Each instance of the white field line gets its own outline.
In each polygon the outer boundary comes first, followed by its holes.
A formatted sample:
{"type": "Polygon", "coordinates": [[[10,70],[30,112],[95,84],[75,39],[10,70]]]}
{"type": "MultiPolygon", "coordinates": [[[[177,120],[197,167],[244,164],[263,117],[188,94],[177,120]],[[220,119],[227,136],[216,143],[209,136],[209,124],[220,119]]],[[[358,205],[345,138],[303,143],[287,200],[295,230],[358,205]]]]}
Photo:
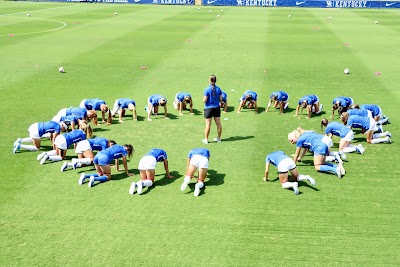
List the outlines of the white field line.
{"type": "MultiPolygon", "coordinates": [[[[14,33],[10,32],[9,34],[1,35],[0,36],[0,37],[9,36],[11,33],[13,36],[22,35],[34,34],[50,32],[59,30],[67,26],[67,23],[61,21],[49,19],[39,18],[26,17],[28,18],[22,17],[17,17],[11,16],[7,14],[7,17],[15,18],[32,19],[49,21],[53,22],[57,22],[63,25],[57,28],[47,30],[31,32],[18,33],[14,33]]],[[[4,15],[0,15],[0,17],[2,16],[6,16],[4,15]]],[[[21,12],[20,12],[18,13],[23,13],[21,12]]]]}

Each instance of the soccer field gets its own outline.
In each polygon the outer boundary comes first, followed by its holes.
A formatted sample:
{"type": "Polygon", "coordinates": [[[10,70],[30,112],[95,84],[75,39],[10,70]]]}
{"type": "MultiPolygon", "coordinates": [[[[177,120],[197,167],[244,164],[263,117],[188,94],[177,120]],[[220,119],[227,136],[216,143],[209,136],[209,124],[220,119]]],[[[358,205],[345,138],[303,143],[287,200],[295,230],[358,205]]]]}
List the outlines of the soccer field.
{"type": "MultiPolygon", "coordinates": [[[[101,4],[11,2],[0,1],[0,71],[1,115],[0,174],[0,266],[349,266],[394,266],[400,262],[399,170],[396,166],[399,161],[400,43],[400,11],[395,9],[337,9],[209,7],[101,4]],[[133,121],[129,111],[122,124],[115,118],[112,125],[101,124],[94,128],[95,135],[134,145],[135,152],[127,165],[134,176],[129,177],[113,168],[113,180],[91,187],[77,185],[81,172],[95,172],[92,166],[60,173],[61,162],[40,165],[36,158],[39,152],[11,153],[16,137],[27,137],[31,123],[49,121],[60,109],[77,105],[85,98],[102,98],[110,105],[123,96],[136,100],[138,121],[133,121]],[[281,188],[275,167],[270,174],[270,182],[263,181],[266,154],[281,149],[291,156],[296,150],[287,140],[287,134],[298,126],[321,133],[320,120],[331,115],[332,98],[343,95],[351,97],[359,104],[379,104],[392,123],[383,127],[393,134],[391,144],[368,144],[358,130],[352,143],[365,145],[365,154],[347,154],[346,175],[340,180],[334,175],[315,172],[310,153],[297,165],[299,173],[311,175],[317,182],[316,188],[300,182],[300,196],[281,188]],[[218,76],[217,85],[228,94],[229,111],[222,116],[222,142],[204,145],[203,91],[211,74],[218,76]],[[159,147],[168,152],[169,168],[175,179],[167,179],[162,164],[157,165],[155,186],[138,195],[127,194],[131,181],[139,181],[138,160],[152,148],[159,147]],[[194,180],[184,192],[179,189],[185,174],[187,152],[195,147],[206,147],[211,151],[210,166],[204,189],[198,198],[193,196],[194,180]],[[324,108],[321,115],[293,117],[298,99],[307,94],[317,94],[324,108]],[[168,100],[169,121],[155,115],[152,122],[146,120],[145,106],[149,95],[163,94],[168,100]],[[265,114],[270,92],[283,90],[289,93],[289,110],[283,115],[273,109],[265,114]],[[195,114],[179,116],[172,104],[176,93],[187,91],[193,96],[195,114]],[[258,93],[259,114],[247,109],[236,112],[243,92],[250,89],[258,93]],[[345,67],[350,69],[350,75],[342,74],[345,67]],[[67,73],[57,72],[62,65],[67,73]]],[[[51,142],[45,139],[41,151],[50,150],[51,142]]],[[[210,140],[216,136],[216,126],[212,124],[210,140]]],[[[77,156],[71,147],[66,159],[77,156]]],[[[333,150],[337,150],[338,138],[334,138],[333,150]]]]}

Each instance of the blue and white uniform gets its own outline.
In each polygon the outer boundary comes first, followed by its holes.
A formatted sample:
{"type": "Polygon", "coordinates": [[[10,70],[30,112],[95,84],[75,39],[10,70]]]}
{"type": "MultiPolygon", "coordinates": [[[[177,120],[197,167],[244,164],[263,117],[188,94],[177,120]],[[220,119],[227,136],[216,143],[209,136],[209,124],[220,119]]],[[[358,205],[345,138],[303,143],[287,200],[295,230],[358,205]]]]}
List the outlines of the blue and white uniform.
{"type": "Polygon", "coordinates": [[[151,170],[155,169],[157,161],[158,162],[162,162],[167,159],[167,154],[164,150],[156,148],[151,150],[144,156],[143,156],[139,162],[138,170],[151,170]]]}
{"type": "Polygon", "coordinates": [[[41,139],[41,138],[44,134],[51,133],[55,133],[59,134],[61,131],[61,127],[59,124],[59,123],[53,121],[49,121],[47,122],[41,122],[35,123],[31,125],[30,126],[28,130],[30,138],[35,139],[41,139]]]}
{"type": "Polygon", "coordinates": [[[77,143],[75,151],[77,154],[81,154],[85,151],[89,150],[94,151],[101,151],[107,148],[108,146],[108,141],[106,138],[100,137],[95,137],[97,138],[86,139],[88,140],[83,140],[77,143]]]}
{"type": "Polygon", "coordinates": [[[278,97],[276,99],[277,101],[281,101],[285,103],[288,101],[289,97],[287,93],[283,91],[279,91],[271,93],[270,98],[271,100],[274,96],[278,97]]]}
{"type": "Polygon", "coordinates": [[[72,114],[71,115],[63,116],[55,115],[57,116],[53,117],[52,121],[59,123],[63,122],[65,125],[70,126],[72,122],[76,125],[78,125],[79,121],[79,119],[83,119],[78,115],[72,114]]]}
{"type": "Polygon", "coordinates": [[[213,85],[209,85],[204,91],[203,96],[207,96],[207,100],[205,104],[204,105],[204,109],[220,108],[220,97],[222,94],[222,92],[220,88],[216,85],[212,86],[213,85]]]}
{"type": "Polygon", "coordinates": [[[175,99],[175,100],[177,103],[184,102],[187,97],[191,98],[191,95],[188,93],[184,92],[180,92],[176,94],[175,99]]]}
{"type": "Polygon", "coordinates": [[[347,126],[349,126],[353,128],[357,128],[362,129],[365,131],[372,130],[374,131],[376,128],[376,121],[372,118],[366,117],[362,117],[357,115],[353,115],[348,117],[347,126]]]}
{"type": "Polygon", "coordinates": [[[359,109],[353,108],[355,109],[350,109],[345,112],[347,112],[349,116],[356,115],[363,117],[371,117],[372,119],[373,115],[372,117],[372,112],[366,109],[359,109]]]}
{"type": "Polygon", "coordinates": [[[155,94],[151,95],[148,99],[148,105],[157,106],[159,105],[159,100],[161,99],[165,99],[165,103],[167,103],[167,99],[163,96],[158,94],[155,94]]]}
{"type": "Polygon", "coordinates": [[[125,109],[127,108],[131,110],[136,106],[135,101],[129,98],[121,98],[116,100],[113,107],[112,114],[116,114],[119,109],[125,109]]]}
{"type": "Polygon", "coordinates": [[[241,101],[245,100],[249,101],[257,101],[257,93],[253,91],[249,90],[247,90],[242,96],[240,100],[241,101]],[[251,99],[247,100],[246,98],[249,94],[250,98],[251,99]]]}
{"type": "Polygon", "coordinates": [[[54,143],[59,149],[64,150],[68,149],[69,146],[73,144],[86,139],[86,135],[82,130],[78,129],[62,135],[58,135],[56,138],[54,143]]]}
{"type": "Polygon", "coordinates": [[[307,104],[308,105],[313,105],[318,102],[319,102],[319,98],[315,95],[307,95],[301,98],[300,99],[298,103],[298,105],[301,105],[305,100],[307,104]]]}
{"type": "Polygon", "coordinates": [[[307,148],[316,155],[325,155],[323,156],[329,155],[329,148],[327,143],[323,141],[324,137],[323,135],[315,133],[316,132],[311,131],[307,131],[300,135],[297,141],[296,146],[299,147],[307,148]]]}
{"type": "Polygon", "coordinates": [[[103,100],[99,99],[95,98],[97,99],[86,99],[82,100],[79,106],[81,108],[86,108],[88,110],[101,110],[100,108],[102,104],[106,105],[106,102],[103,100]]]}
{"type": "Polygon", "coordinates": [[[339,97],[334,98],[332,102],[332,104],[339,104],[339,106],[344,107],[348,107],[354,104],[354,102],[352,98],[347,97],[343,96],[339,96],[339,97]]]}
{"type": "Polygon", "coordinates": [[[115,145],[100,151],[97,153],[94,159],[94,164],[98,165],[103,166],[109,165],[114,159],[118,159],[128,155],[128,152],[123,146],[116,144],[115,145]]]}
{"type": "Polygon", "coordinates": [[[337,136],[346,141],[352,141],[354,138],[354,132],[348,127],[347,127],[341,123],[337,122],[329,122],[325,130],[326,135],[327,134],[331,134],[337,136]]]}
{"type": "Polygon", "coordinates": [[[273,165],[278,168],[278,172],[281,173],[286,173],[291,170],[297,167],[293,160],[289,157],[282,151],[276,151],[267,155],[265,162],[273,165]]]}
{"type": "Polygon", "coordinates": [[[360,106],[360,109],[363,109],[371,111],[373,117],[380,116],[382,116],[382,112],[381,108],[377,105],[371,104],[365,104],[360,106]]]}
{"type": "Polygon", "coordinates": [[[189,151],[187,158],[188,157],[190,160],[190,164],[196,167],[197,168],[201,168],[208,169],[209,163],[210,152],[208,149],[202,148],[196,148],[189,151]]]}

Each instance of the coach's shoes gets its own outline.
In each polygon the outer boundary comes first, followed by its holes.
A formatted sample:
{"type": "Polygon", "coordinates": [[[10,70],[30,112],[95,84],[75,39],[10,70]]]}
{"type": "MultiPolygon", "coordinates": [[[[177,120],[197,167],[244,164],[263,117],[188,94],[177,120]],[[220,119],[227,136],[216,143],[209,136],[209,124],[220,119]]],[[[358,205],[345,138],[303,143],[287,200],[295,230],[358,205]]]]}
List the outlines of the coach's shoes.
{"type": "Polygon", "coordinates": [[[134,194],[136,186],[136,183],[134,182],[132,182],[129,190],[129,194],[132,195],[134,194]]]}
{"type": "Polygon", "coordinates": [[[44,152],[40,153],[37,157],[37,160],[40,161],[46,154],[46,152],[44,152]]]}
{"type": "Polygon", "coordinates": [[[316,183],[315,178],[314,180],[311,176],[307,175],[306,178],[309,183],[314,186],[316,185],[316,183]]]}
{"type": "Polygon", "coordinates": [[[208,144],[208,140],[207,139],[203,139],[202,141],[204,144],[208,144]]]}
{"type": "Polygon", "coordinates": [[[46,153],[41,160],[40,163],[40,165],[43,165],[49,158],[49,157],[46,153]]]}
{"type": "Polygon", "coordinates": [[[221,139],[217,137],[213,139],[215,140],[213,141],[220,143],[221,141],[221,139]]]}
{"type": "Polygon", "coordinates": [[[62,172],[66,170],[68,166],[68,163],[66,162],[65,161],[61,167],[60,171],[62,172]]]}
{"type": "Polygon", "coordinates": [[[143,187],[143,183],[144,182],[140,181],[136,183],[137,191],[138,194],[140,195],[142,193],[143,187]]]}
{"type": "Polygon", "coordinates": [[[94,176],[90,176],[89,183],[88,182],[88,187],[91,188],[92,187],[94,183],[94,179],[95,177],[94,176]]]}
{"type": "Polygon", "coordinates": [[[295,182],[293,184],[293,190],[295,195],[298,195],[299,193],[298,184],[299,183],[295,182]]]}
{"type": "Polygon", "coordinates": [[[83,172],[80,176],[79,181],[78,179],[78,184],[81,185],[83,184],[86,179],[86,174],[84,173],[83,172]]]}

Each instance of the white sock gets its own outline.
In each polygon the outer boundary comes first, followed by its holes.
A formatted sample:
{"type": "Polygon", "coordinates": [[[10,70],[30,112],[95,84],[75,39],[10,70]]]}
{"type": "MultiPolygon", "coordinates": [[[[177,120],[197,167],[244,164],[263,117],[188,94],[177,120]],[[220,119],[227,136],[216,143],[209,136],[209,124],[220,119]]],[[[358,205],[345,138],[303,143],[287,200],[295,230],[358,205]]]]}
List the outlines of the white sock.
{"type": "Polygon", "coordinates": [[[319,109],[318,113],[317,111],[316,114],[320,114],[322,110],[323,106],[324,105],[320,104],[319,109]]]}
{"type": "Polygon", "coordinates": [[[20,147],[21,148],[22,148],[29,151],[37,151],[39,150],[36,146],[32,145],[25,145],[21,144],[20,147]]]}
{"type": "Polygon", "coordinates": [[[348,146],[343,149],[343,152],[346,153],[351,153],[357,151],[356,146],[357,148],[357,146],[349,144],[348,146]]]}
{"type": "Polygon", "coordinates": [[[81,168],[82,166],[82,164],[80,163],[76,163],[76,167],[75,165],[76,168],[81,168]]]}
{"type": "Polygon", "coordinates": [[[389,119],[388,117],[384,118],[381,118],[378,122],[379,124],[383,124],[387,122],[389,119]]]}
{"type": "Polygon", "coordinates": [[[283,188],[287,189],[295,187],[294,186],[294,182],[286,182],[282,184],[282,188],[283,188]]]}
{"type": "Polygon", "coordinates": [[[305,175],[299,174],[297,180],[298,181],[300,181],[307,180],[307,176],[305,175]]]}
{"type": "Polygon", "coordinates": [[[191,177],[186,175],[184,178],[184,182],[188,184],[189,182],[190,184],[191,177]]]}
{"type": "Polygon", "coordinates": [[[53,156],[49,156],[49,159],[53,161],[61,161],[62,159],[62,157],[58,155],[51,155],[53,156]]]}
{"type": "Polygon", "coordinates": [[[92,162],[90,158],[77,158],[79,159],[74,159],[71,161],[87,165],[90,165],[92,162]]]}
{"type": "Polygon", "coordinates": [[[57,154],[56,150],[52,150],[48,152],[45,153],[49,156],[53,156],[57,155],[57,154]]]}
{"type": "Polygon", "coordinates": [[[335,156],[326,156],[326,157],[325,161],[328,162],[334,162],[336,158],[335,156]]]}
{"type": "Polygon", "coordinates": [[[149,187],[153,185],[153,182],[150,180],[146,180],[142,182],[144,186],[149,187]]]}
{"type": "Polygon", "coordinates": [[[287,101],[284,106],[284,110],[286,110],[289,104],[287,101]]]}
{"type": "Polygon", "coordinates": [[[379,133],[373,134],[373,138],[379,138],[385,136],[387,136],[388,132],[386,131],[382,133],[379,133]]]}
{"type": "Polygon", "coordinates": [[[386,136],[385,138],[380,138],[372,139],[371,142],[373,144],[381,143],[386,142],[390,140],[390,138],[386,136]]]}
{"type": "Polygon", "coordinates": [[[33,142],[32,138],[28,137],[24,138],[22,138],[21,141],[21,143],[33,143],[33,142]]]}
{"type": "Polygon", "coordinates": [[[199,189],[203,188],[204,184],[203,182],[198,181],[196,184],[196,185],[199,189]]]}

